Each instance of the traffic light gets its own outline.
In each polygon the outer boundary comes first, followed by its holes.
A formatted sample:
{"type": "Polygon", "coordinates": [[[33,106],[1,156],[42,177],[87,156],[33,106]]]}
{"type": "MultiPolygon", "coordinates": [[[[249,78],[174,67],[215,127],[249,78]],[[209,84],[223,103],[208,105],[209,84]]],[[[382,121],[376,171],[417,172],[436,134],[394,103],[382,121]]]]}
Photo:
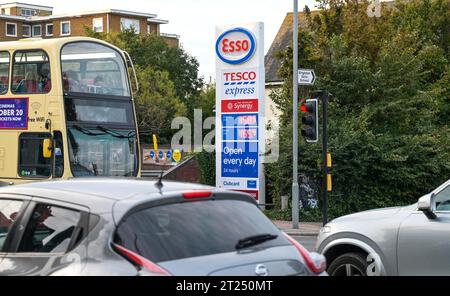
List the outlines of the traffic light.
{"type": "Polygon", "coordinates": [[[301,132],[302,135],[308,143],[314,143],[318,142],[319,135],[319,131],[318,124],[319,126],[318,113],[318,99],[308,99],[305,103],[301,105],[301,110],[303,113],[302,118],[302,122],[303,126],[301,132]]]}

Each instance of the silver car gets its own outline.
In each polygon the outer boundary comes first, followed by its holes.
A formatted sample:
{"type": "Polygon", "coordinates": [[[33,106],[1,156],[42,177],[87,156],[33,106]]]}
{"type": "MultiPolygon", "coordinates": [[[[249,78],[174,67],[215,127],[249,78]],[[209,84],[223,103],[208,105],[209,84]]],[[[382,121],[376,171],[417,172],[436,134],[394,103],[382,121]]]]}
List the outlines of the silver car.
{"type": "Polygon", "coordinates": [[[194,184],[117,179],[99,179],[95,178],[48,182],[0,188],[0,275],[193,275],[197,276],[212,275],[324,275],[325,261],[322,255],[310,253],[294,240],[278,230],[270,220],[264,216],[251,196],[243,193],[223,191],[213,188],[194,184]]]}
{"type": "Polygon", "coordinates": [[[450,181],[448,181],[430,193],[420,198],[417,204],[409,206],[383,209],[368,211],[346,216],[333,220],[320,230],[316,249],[327,258],[328,266],[328,274],[336,276],[393,275],[407,276],[412,275],[450,275],[450,181]]]}

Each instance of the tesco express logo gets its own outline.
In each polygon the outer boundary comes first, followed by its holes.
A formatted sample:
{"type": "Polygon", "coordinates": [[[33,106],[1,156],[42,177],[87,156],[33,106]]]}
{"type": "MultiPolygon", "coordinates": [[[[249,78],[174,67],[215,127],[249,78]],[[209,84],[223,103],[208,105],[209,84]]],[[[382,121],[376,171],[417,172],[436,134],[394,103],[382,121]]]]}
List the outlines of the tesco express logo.
{"type": "Polygon", "coordinates": [[[216,53],[219,58],[224,62],[229,64],[236,65],[244,63],[250,59],[254,54],[256,45],[255,40],[251,32],[243,28],[235,28],[225,32],[217,39],[216,46],[216,53]]]}

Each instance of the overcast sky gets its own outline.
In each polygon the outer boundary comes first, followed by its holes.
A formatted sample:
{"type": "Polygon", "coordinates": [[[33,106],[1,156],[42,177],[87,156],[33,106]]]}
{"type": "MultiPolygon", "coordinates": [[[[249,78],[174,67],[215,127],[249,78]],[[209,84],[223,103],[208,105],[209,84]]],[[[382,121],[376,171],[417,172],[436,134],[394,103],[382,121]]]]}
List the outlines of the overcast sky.
{"type": "MultiPolygon", "coordinates": [[[[214,0],[95,0],[53,1],[49,0],[20,0],[20,2],[45,5],[54,7],[54,14],[110,8],[152,13],[157,14],[159,18],[168,20],[169,24],[161,26],[161,32],[181,35],[181,42],[184,49],[200,61],[200,75],[207,79],[215,74],[215,59],[214,52],[215,26],[220,25],[261,21],[265,23],[265,48],[267,52],[287,12],[292,11],[293,0],[228,0],[222,1],[214,0]]],[[[314,0],[299,1],[300,11],[305,4],[314,9],[314,0]]]]}

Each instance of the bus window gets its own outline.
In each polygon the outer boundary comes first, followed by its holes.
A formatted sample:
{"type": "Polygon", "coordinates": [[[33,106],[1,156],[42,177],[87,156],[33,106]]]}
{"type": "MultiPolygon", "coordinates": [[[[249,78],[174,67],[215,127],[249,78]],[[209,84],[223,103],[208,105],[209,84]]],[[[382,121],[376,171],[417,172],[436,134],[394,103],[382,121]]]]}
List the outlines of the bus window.
{"type": "Polygon", "coordinates": [[[9,73],[10,57],[9,52],[0,52],[0,94],[4,94],[8,91],[9,79],[9,73]]]}
{"type": "Polygon", "coordinates": [[[47,178],[51,176],[51,158],[43,158],[43,140],[50,137],[50,135],[45,133],[22,133],[19,138],[19,166],[18,168],[20,177],[29,178],[47,178]]]}
{"type": "Polygon", "coordinates": [[[90,42],[74,42],[68,44],[63,47],[61,54],[62,74],[64,91],[67,93],[86,93],[119,96],[130,96],[130,92],[128,82],[127,70],[122,56],[115,50],[107,46],[98,43],[90,42]]]}
{"type": "Polygon", "coordinates": [[[34,50],[32,51],[17,51],[14,55],[12,85],[12,89],[13,93],[28,94],[48,93],[51,88],[50,66],[47,54],[41,50],[34,50]]]}

